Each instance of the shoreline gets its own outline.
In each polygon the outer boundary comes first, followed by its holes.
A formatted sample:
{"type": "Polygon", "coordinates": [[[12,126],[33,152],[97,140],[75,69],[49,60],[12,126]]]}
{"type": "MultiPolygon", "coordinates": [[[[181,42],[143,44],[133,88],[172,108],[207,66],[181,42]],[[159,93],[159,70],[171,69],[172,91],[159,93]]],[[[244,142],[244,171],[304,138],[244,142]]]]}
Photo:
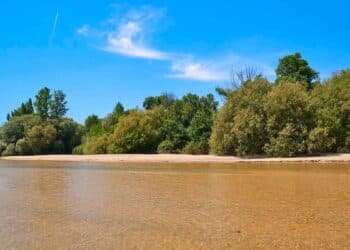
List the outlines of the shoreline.
{"type": "Polygon", "coordinates": [[[0,157],[0,160],[11,161],[43,161],[66,162],[82,162],[105,163],[219,163],[271,163],[275,162],[284,163],[289,163],[298,162],[305,163],[312,162],[327,163],[344,162],[342,163],[350,162],[350,153],[345,154],[327,154],[319,156],[306,156],[286,158],[281,157],[267,158],[245,158],[233,156],[196,155],[172,154],[120,154],[114,155],[110,154],[100,155],[48,155],[26,156],[16,156],[0,157]]]}

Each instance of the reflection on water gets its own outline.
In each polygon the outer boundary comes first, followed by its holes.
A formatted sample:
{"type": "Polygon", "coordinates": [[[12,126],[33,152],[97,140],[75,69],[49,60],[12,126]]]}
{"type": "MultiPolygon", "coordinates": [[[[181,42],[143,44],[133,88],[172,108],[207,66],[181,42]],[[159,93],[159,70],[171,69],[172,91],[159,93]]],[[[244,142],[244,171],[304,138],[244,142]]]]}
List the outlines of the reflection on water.
{"type": "Polygon", "coordinates": [[[350,164],[289,165],[243,164],[228,165],[202,164],[162,165],[146,164],[132,167],[94,164],[30,163],[18,163],[0,162],[0,248],[5,249],[15,248],[26,249],[108,248],[147,249],[218,249],[237,248],[250,249],[263,248],[267,249],[280,248],[333,248],[350,249],[350,164]]]}

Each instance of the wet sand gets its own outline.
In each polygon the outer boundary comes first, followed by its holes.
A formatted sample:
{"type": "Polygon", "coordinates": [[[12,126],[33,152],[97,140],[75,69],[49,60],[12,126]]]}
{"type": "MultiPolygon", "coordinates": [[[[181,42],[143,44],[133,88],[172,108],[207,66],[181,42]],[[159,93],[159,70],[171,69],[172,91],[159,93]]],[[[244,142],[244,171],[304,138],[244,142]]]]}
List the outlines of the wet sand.
{"type": "Polygon", "coordinates": [[[108,163],[181,163],[224,163],[257,162],[319,162],[323,163],[330,162],[350,162],[350,154],[330,154],[319,156],[315,156],[284,158],[279,157],[277,158],[245,158],[230,156],[199,155],[166,154],[127,154],[111,155],[105,154],[107,155],[53,155],[31,156],[20,156],[2,157],[1,160],[24,161],[47,161],[70,162],[85,162],[108,163]]]}
{"type": "Polygon", "coordinates": [[[254,164],[151,164],[147,166],[138,163],[130,164],[63,163],[55,162],[18,162],[0,161],[0,248],[7,249],[350,249],[350,164],[338,163],[312,164],[254,164]]]}

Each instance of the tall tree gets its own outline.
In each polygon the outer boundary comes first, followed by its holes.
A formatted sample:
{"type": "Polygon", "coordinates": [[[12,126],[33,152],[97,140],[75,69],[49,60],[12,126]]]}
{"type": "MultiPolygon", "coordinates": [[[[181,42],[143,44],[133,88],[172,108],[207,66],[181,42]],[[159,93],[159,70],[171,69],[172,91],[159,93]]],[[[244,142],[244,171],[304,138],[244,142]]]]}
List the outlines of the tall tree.
{"type": "Polygon", "coordinates": [[[308,89],[312,89],[313,83],[318,77],[319,73],[310,67],[308,62],[302,58],[301,54],[297,52],[297,53],[285,56],[279,60],[279,64],[276,70],[277,77],[276,82],[280,82],[282,80],[287,81],[289,80],[301,82],[305,82],[308,89]]]}
{"type": "Polygon", "coordinates": [[[162,106],[166,108],[168,108],[174,103],[175,99],[174,95],[168,93],[164,93],[159,96],[152,96],[146,97],[143,103],[143,107],[147,110],[151,109],[157,106],[162,106]]]}
{"type": "Polygon", "coordinates": [[[42,88],[42,90],[41,88],[36,96],[36,100],[34,104],[36,109],[36,111],[41,118],[46,119],[48,118],[49,114],[51,99],[52,97],[50,93],[50,89],[46,87],[42,88]]]}
{"type": "Polygon", "coordinates": [[[24,115],[33,114],[34,111],[32,101],[30,97],[29,100],[27,102],[23,103],[16,109],[12,111],[7,116],[7,120],[9,120],[13,117],[21,116],[24,115]]]}
{"type": "Polygon", "coordinates": [[[50,113],[51,117],[56,118],[60,118],[64,116],[68,110],[67,106],[66,95],[60,90],[58,90],[54,92],[53,99],[50,103],[50,113]]]}

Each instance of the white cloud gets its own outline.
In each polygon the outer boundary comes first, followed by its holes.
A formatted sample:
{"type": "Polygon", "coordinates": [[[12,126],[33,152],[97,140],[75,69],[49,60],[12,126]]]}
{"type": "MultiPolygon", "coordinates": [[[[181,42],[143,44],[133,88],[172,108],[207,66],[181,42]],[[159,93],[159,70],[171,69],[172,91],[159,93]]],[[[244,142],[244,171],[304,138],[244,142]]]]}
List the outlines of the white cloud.
{"type": "Polygon", "coordinates": [[[205,63],[190,61],[184,61],[180,62],[173,62],[171,66],[171,70],[174,72],[167,77],[176,78],[194,80],[206,82],[225,80],[227,78],[225,74],[218,69],[216,69],[210,65],[205,63]]]}
{"type": "Polygon", "coordinates": [[[151,46],[148,38],[155,29],[159,21],[164,15],[164,9],[160,8],[142,7],[127,12],[120,17],[113,17],[108,19],[103,22],[102,28],[94,30],[88,25],[84,25],[76,30],[79,35],[97,38],[102,45],[98,46],[99,49],[107,52],[129,57],[158,60],[161,60],[170,65],[169,69],[170,73],[166,75],[167,77],[188,80],[207,82],[229,81],[230,73],[232,70],[241,69],[245,66],[251,66],[256,67],[258,71],[270,78],[274,73],[272,68],[268,65],[252,59],[229,52],[222,56],[214,58],[202,57],[202,60],[194,59],[195,55],[191,55],[164,51],[151,46]]]}
{"type": "Polygon", "coordinates": [[[81,27],[77,29],[77,33],[80,35],[84,36],[88,36],[90,31],[90,26],[86,24],[81,27]]]}
{"type": "Polygon", "coordinates": [[[107,45],[103,46],[102,49],[108,52],[115,53],[127,56],[148,59],[163,60],[167,58],[166,53],[160,51],[155,49],[150,48],[143,44],[142,36],[144,31],[143,23],[136,21],[128,21],[119,26],[116,32],[111,32],[107,34],[107,45]]]}

